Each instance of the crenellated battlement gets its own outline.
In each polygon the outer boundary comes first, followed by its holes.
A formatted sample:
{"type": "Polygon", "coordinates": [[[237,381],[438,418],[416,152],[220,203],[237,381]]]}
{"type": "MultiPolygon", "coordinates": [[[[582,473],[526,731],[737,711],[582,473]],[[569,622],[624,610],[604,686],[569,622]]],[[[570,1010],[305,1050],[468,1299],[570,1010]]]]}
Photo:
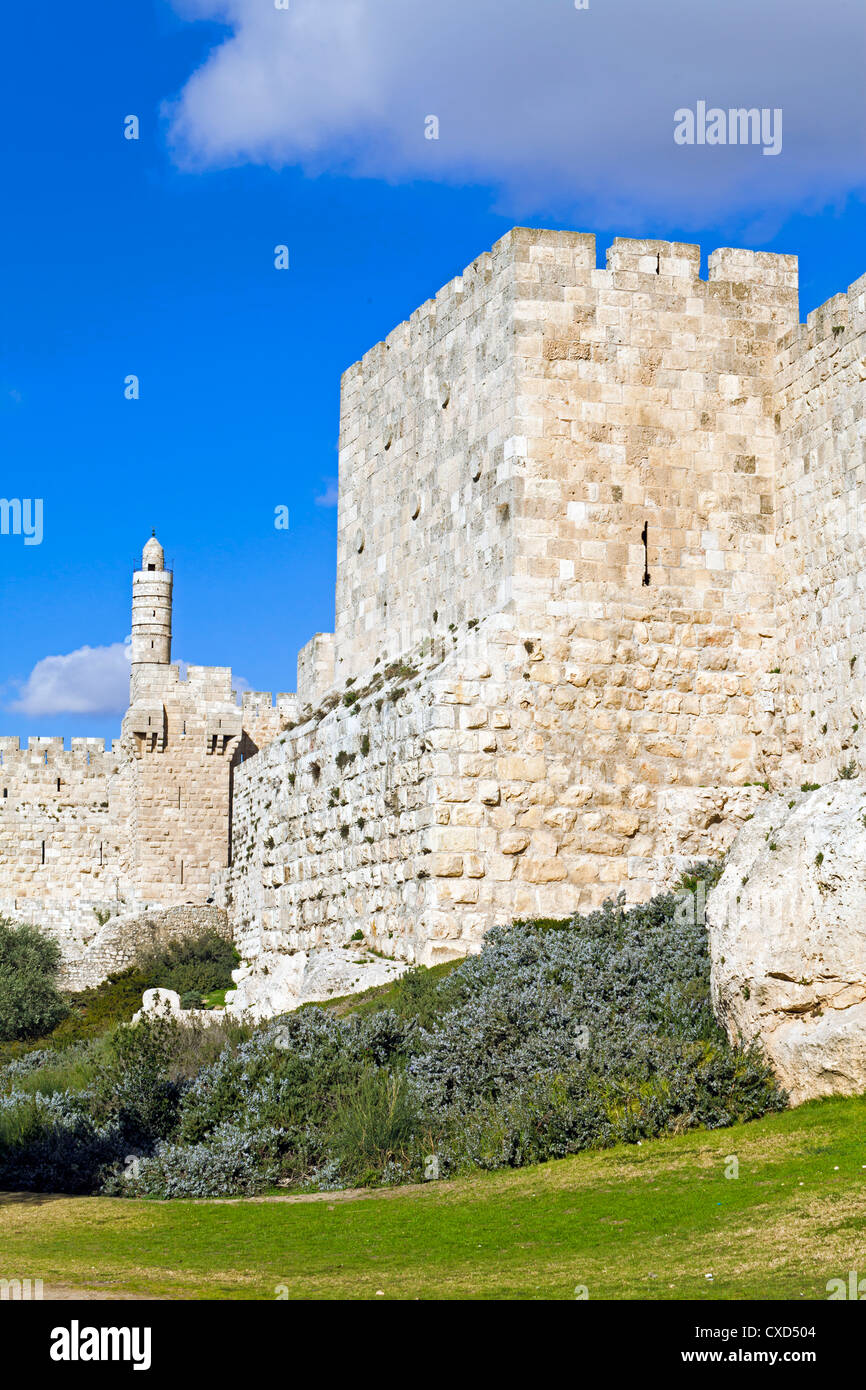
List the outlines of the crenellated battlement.
{"type": "Polygon", "coordinates": [[[70,747],[66,748],[63,736],[31,736],[25,740],[24,747],[19,737],[0,736],[0,768],[24,767],[31,769],[41,767],[75,769],[101,771],[106,763],[115,763],[120,755],[120,741],[112,741],[106,749],[106,739],[75,737],[70,740],[70,747]]]}
{"type": "Polygon", "coordinates": [[[744,293],[778,303],[789,309],[795,304],[798,288],[798,261],[795,255],[722,247],[709,254],[707,279],[700,277],[701,246],[655,239],[615,238],[606,251],[606,269],[597,269],[595,234],[516,227],[470,264],[343,373],[343,391],[349,393],[357,383],[388,368],[391,354],[400,354],[416,336],[429,342],[452,330],[454,321],[479,308],[479,302],[489,298],[497,281],[517,275],[523,281],[530,266],[541,283],[545,266],[553,267],[567,260],[573,285],[602,286],[616,282],[617,288],[638,289],[643,293],[670,294],[672,281],[685,290],[718,292],[722,285],[731,287],[732,297],[742,299],[744,293]],[[633,282],[622,277],[638,276],[633,282]]]}
{"type": "Polygon", "coordinates": [[[808,314],[805,323],[798,323],[778,341],[778,370],[782,384],[791,380],[796,373],[798,363],[806,364],[810,353],[825,357],[835,354],[866,331],[866,274],[852,284],[847,291],[836,294],[808,314]]]}

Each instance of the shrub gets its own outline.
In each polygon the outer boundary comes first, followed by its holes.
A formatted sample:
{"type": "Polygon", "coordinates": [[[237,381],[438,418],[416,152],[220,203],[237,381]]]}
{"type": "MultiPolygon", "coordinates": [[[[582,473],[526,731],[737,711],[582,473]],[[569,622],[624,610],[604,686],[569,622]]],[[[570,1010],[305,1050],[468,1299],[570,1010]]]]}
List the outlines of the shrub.
{"type": "Polygon", "coordinates": [[[136,1170],[113,1175],[107,1186],[109,1193],[128,1196],[145,1196],[164,1199],[175,1197],[216,1197],[255,1194],[274,1183],[276,1176],[275,1156],[278,1132],[273,1130],[251,1132],[226,1123],[217,1128],[206,1143],[187,1145],[160,1143],[153,1155],[142,1160],[136,1170]]]}
{"type": "Polygon", "coordinates": [[[131,967],[124,971],[115,973],[99,985],[76,993],[68,997],[69,1013],[50,1035],[50,1044],[57,1047],[100,1036],[120,1023],[129,1022],[135,1012],[141,1008],[143,991],[149,987],[148,977],[138,968],[131,967]]]}
{"type": "Polygon", "coordinates": [[[479,955],[430,971],[412,970],[348,1018],[314,1006],[273,1021],[251,1034],[225,1023],[211,1029],[159,1019],[121,1027],[86,1055],[93,1077],[83,1093],[30,1094],[48,1060],[21,1058],[0,1072],[0,1183],[157,1196],[215,1196],[257,1192],[275,1183],[330,1189],[350,1183],[419,1181],[434,1154],[441,1174],[539,1162],[595,1147],[750,1119],[787,1103],[759,1049],[733,1047],[711,1013],[707,935],[696,908],[698,884],[712,884],[720,868],[700,864],[685,874],[679,889],[629,909],[618,899],[583,917],[517,923],[490,932],[479,955]],[[141,1156],[136,1171],[120,1162],[132,1149],[141,1156]]]}
{"type": "Polygon", "coordinates": [[[438,1133],[446,1167],[528,1162],[596,1145],[700,1126],[714,1127],[783,1107],[786,1100],[759,1052],[733,1049],[711,1013],[706,933],[695,914],[683,913],[681,899],[670,893],[627,911],[619,901],[556,928],[527,923],[491,931],[480,954],[465,961],[439,989],[449,994],[453,1007],[422,1034],[408,1065],[423,1117],[438,1133]]]}
{"type": "Polygon", "coordinates": [[[417,967],[403,974],[395,983],[389,994],[389,1007],[402,1019],[414,1021],[422,1027],[430,1029],[437,1017],[447,1011],[449,1004],[449,993],[442,985],[439,977],[428,969],[417,967]]]}
{"type": "Polygon", "coordinates": [[[44,1036],[66,1015],[67,1007],[57,987],[56,981],[61,961],[59,945],[29,924],[16,924],[5,918],[0,918],[0,1042],[44,1036]]]}
{"type": "Polygon", "coordinates": [[[39,1093],[46,1096],[67,1091],[82,1092],[91,1082],[98,1046],[88,1042],[72,1045],[64,1049],[44,1049],[34,1050],[15,1059],[0,1068],[0,1092],[39,1093]]]}
{"type": "Polygon", "coordinates": [[[14,1094],[0,1098],[0,1188],[77,1193],[90,1193],[99,1189],[112,1166],[121,1161],[126,1149],[124,1137],[114,1124],[101,1125],[88,1113],[85,1099],[65,1093],[51,1096],[14,1094]]]}
{"type": "Polygon", "coordinates": [[[97,1067],[89,1092],[95,1116],[104,1122],[113,1122],[131,1146],[147,1147],[171,1134],[176,1124],[182,1086],[170,1073],[172,1053],[182,1026],[170,1018],[144,1018],[134,1025],[120,1025],[108,1039],[97,1067]]]}
{"type": "Polygon", "coordinates": [[[367,1066],[351,1087],[338,1090],[325,1141],[327,1149],[345,1182],[367,1183],[375,1180],[390,1163],[408,1172],[413,1154],[418,1148],[418,1101],[402,1074],[373,1066],[367,1066]]]}
{"type": "Polygon", "coordinates": [[[147,981],[145,988],[160,987],[174,990],[179,994],[194,992],[201,995],[232,986],[232,970],[238,965],[239,957],[232,943],[211,929],[194,939],[170,942],[167,947],[142,955],[138,962],[140,971],[147,981]]]}

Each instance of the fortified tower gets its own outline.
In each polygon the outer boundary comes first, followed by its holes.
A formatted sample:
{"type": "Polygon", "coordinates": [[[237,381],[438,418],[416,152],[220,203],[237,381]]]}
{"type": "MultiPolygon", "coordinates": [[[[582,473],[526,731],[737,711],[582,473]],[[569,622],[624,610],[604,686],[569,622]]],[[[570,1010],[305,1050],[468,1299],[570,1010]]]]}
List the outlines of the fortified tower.
{"type": "Polygon", "coordinates": [[[865,766],[866,688],[862,643],[866,628],[866,276],[799,324],[797,257],[724,247],[710,253],[705,279],[697,244],[617,238],[600,266],[592,235],[517,227],[344,373],[342,385],[335,632],[314,637],[298,668],[304,722],[240,771],[235,785],[231,890],[239,948],[272,979],[276,951],[365,938],[379,950],[429,964],[476,949],[491,925],[523,917],[562,917],[623,889],[630,901],[645,899],[695,859],[719,854],[768,790],[835,779],[841,767],[865,766]]]}
{"type": "Polygon", "coordinates": [[[133,575],[131,704],[123,723],[122,744],[131,762],[131,837],[135,899],[164,906],[201,905],[209,900],[212,874],[228,866],[233,768],[280,730],[280,716],[269,696],[247,694],[242,705],[236,702],[231,667],[181,666],[171,663],[173,574],[165,565],[164,551],[154,533],[143,549],[141,569],[133,575]]]}
{"type": "Polygon", "coordinates": [[[163,549],[154,533],[143,549],[141,569],[135,572],[133,578],[132,627],[132,654],[133,676],[137,665],[157,663],[167,666],[171,660],[173,573],[165,567],[163,549]]]}
{"type": "Polygon", "coordinates": [[[250,691],[237,701],[230,667],[181,666],[171,663],[173,576],[155,533],[147,542],[133,577],[132,605],[131,702],[123,721],[122,736],[107,749],[101,739],[33,738],[24,746],[18,737],[0,737],[0,915],[33,922],[51,933],[61,945],[65,983],[73,989],[96,983],[110,971],[129,965],[139,947],[213,927],[227,915],[209,905],[212,874],[228,866],[234,769],[280,733],[298,715],[295,697],[250,691]]]}

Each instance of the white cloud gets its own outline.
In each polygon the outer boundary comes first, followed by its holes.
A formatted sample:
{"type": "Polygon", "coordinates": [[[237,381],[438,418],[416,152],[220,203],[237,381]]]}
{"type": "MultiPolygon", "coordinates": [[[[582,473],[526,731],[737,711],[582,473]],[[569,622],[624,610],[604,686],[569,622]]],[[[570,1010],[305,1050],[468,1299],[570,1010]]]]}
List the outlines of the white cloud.
{"type": "Polygon", "coordinates": [[[331,508],[338,504],[338,480],[333,477],[328,477],[323,479],[325,486],[324,492],[314,498],[315,506],[331,508]]]}
{"type": "Polygon", "coordinates": [[[439,0],[434,4],[409,4],[404,0],[296,0],[284,11],[265,0],[174,0],[184,17],[219,19],[233,31],[191,76],[170,111],[170,135],[178,162],[188,167],[215,167],[247,162],[388,178],[472,179],[496,185],[502,212],[602,213],[608,226],[619,211],[636,207],[673,218],[820,203],[866,187],[863,146],[862,61],[866,22],[860,0],[734,0],[713,4],[684,0],[590,0],[590,9],[576,10],[570,0],[439,0]],[[783,108],[783,153],[767,160],[756,147],[684,147],[673,144],[674,111],[702,100],[719,107],[783,108]],[[440,140],[424,140],[424,120],[431,114],[440,118],[440,140]]]}
{"type": "Polygon", "coordinates": [[[242,676],[233,673],[232,682],[237,704],[242,706],[244,693],[252,690],[252,687],[248,680],[242,676]]]}
{"type": "Polygon", "coordinates": [[[12,711],[35,717],[60,714],[95,715],[112,715],[124,712],[129,704],[130,646],[128,642],[99,647],[84,646],[68,654],[45,657],[37,662],[26,681],[21,685],[18,697],[6,707],[12,711]]]}

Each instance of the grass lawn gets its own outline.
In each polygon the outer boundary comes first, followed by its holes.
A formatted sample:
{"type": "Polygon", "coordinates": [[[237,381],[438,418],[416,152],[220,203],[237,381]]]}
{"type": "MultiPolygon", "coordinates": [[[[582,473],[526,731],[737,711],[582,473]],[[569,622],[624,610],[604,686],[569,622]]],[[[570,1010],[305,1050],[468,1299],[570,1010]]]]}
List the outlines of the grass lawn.
{"type": "Polygon", "coordinates": [[[181,1201],[169,1203],[115,1199],[0,1195],[0,1277],[42,1277],[47,1290],[78,1289],[97,1297],[128,1294],[182,1299],[273,1298],[278,1285],[286,1286],[289,1298],[355,1299],[384,1298],[459,1299],[572,1299],[577,1285],[585,1285],[591,1299],[827,1299],[826,1282],[856,1269],[866,1277],[866,1096],[816,1102],[745,1125],[586,1154],[529,1169],[477,1175],[449,1183],[391,1190],[354,1198],[333,1194],[314,1200],[181,1201]],[[732,1154],[739,1159],[739,1178],[725,1178],[726,1160],[732,1154]]]}

